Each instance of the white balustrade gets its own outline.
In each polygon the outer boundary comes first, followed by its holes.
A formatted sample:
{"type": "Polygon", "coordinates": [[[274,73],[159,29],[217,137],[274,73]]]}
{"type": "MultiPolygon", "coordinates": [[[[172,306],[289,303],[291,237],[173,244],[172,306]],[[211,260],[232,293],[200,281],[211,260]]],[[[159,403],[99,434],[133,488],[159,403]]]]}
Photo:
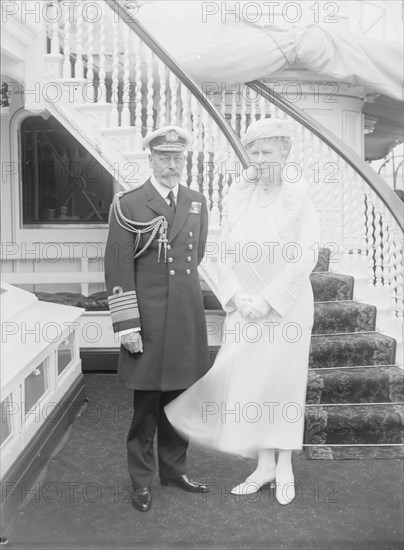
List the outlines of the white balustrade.
{"type": "Polygon", "coordinates": [[[95,10],[95,5],[90,5],[88,10],[87,33],[87,73],[86,77],[87,81],[87,89],[86,100],[90,103],[95,102],[94,72],[94,30],[95,26],[94,22],[95,10]]]}
{"type": "Polygon", "coordinates": [[[192,162],[191,173],[191,181],[190,188],[199,191],[199,160],[200,136],[200,105],[194,96],[192,96],[191,101],[192,130],[193,144],[193,150],[191,164],[192,162]]]}
{"type": "Polygon", "coordinates": [[[70,57],[71,55],[71,31],[70,14],[69,9],[65,8],[63,12],[64,20],[64,34],[63,53],[64,57],[63,68],[63,78],[72,78],[72,70],[70,57]]]}
{"type": "Polygon", "coordinates": [[[73,12],[75,16],[76,26],[76,53],[75,74],[75,78],[79,79],[83,79],[84,77],[83,48],[83,11],[80,6],[77,6],[78,9],[74,9],[75,5],[73,8],[73,12]]]}
{"type": "Polygon", "coordinates": [[[138,150],[142,150],[142,79],[142,64],[143,50],[142,41],[136,36],[134,37],[135,45],[134,44],[135,52],[135,99],[136,103],[135,112],[135,144],[138,150]]]}
{"type": "Polygon", "coordinates": [[[97,103],[107,103],[106,77],[106,20],[104,16],[100,19],[99,42],[99,81],[97,95],[97,103]]]}
{"type": "MultiPolygon", "coordinates": [[[[71,59],[75,57],[75,77],[81,79],[86,73],[87,83],[86,102],[94,101],[94,76],[98,82],[98,102],[104,102],[111,92],[112,113],[111,126],[119,126],[119,114],[122,127],[134,127],[135,150],[141,152],[142,134],[152,131],[157,126],[176,124],[192,133],[193,141],[187,173],[183,175],[182,184],[200,191],[200,182],[210,209],[210,225],[215,228],[226,219],[226,203],[229,187],[234,179],[234,169],[238,162],[224,135],[203,108],[177,78],[125,24],[115,18],[112,24],[103,3],[103,15],[96,25],[90,22],[95,6],[89,3],[87,21],[83,21],[82,10],[77,10],[73,34],[70,16],[70,5],[64,2],[62,29],[55,23],[48,24],[52,55],[60,52],[60,33],[63,29],[63,78],[73,77],[71,59]],[[123,89],[121,100],[118,89],[123,89]]],[[[297,124],[294,145],[288,161],[298,163],[320,217],[323,240],[341,244],[345,255],[352,259],[364,256],[368,264],[368,283],[373,287],[389,287],[395,316],[403,316],[402,233],[394,219],[377,197],[351,167],[310,131],[297,124]]],[[[291,120],[289,116],[246,86],[227,93],[224,88],[215,98],[207,97],[215,103],[239,136],[245,132],[251,122],[268,116],[291,120]]],[[[363,7],[360,2],[354,2],[358,14],[363,7]]],[[[373,28],[380,26],[380,21],[373,18],[373,28]]]]}
{"type": "Polygon", "coordinates": [[[55,55],[56,54],[60,54],[60,45],[59,32],[58,11],[56,5],[52,3],[51,8],[51,20],[54,21],[50,24],[51,28],[51,46],[50,53],[55,55]]]}
{"type": "Polygon", "coordinates": [[[111,98],[111,102],[113,106],[111,117],[111,123],[113,127],[119,126],[119,107],[118,103],[119,81],[119,62],[120,34],[119,22],[115,17],[112,24],[113,34],[113,44],[112,67],[112,75],[111,98]]]}
{"type": "Polygon", "coordinates": [[[177,78],[174,73],[171,72],[169,76],[170,99],[170,124],[177,126],[179,125],[178,110],[178,87],[179,83],[177,78]]]}
{"type": "Polygon", "coordinates": [[[160,60],[158,60],[159,89],[159,109],[158,118],[160,127],[163,127],[167,125],[166,113],[167,111],[166,107],[168,99],[167,98],[167,68],[164,63],[160,60]]]}
{"type": "Polygon", "coordinates": [[[131,34],[129,29],[125,24],[122,33],[123,34],[124,56],[123,90],[122,97],[122,102],[121,127],[130,127],[131,116],[130,109],[132,94],[131,82],[130,78],[131,56],[132,49],[131,46],[131,34]]]}
{"type": "Polygon", "coordinates": [[[183,128],[188,131],[191,131],[190,108],[191,95],[189,90],[183,85],[181,85],[180,90],[180,94],[182,109],[181,119],[183,128]]]}
{"type": "Polygon", "coordinates": [[[154,54],[147,46],[146,53],[147,79],[146,88],[147,86],[147,110],[146,108],[147,117],[146,121],[147,133],[153,131],[154,127],[154,54]]]}
{"type": "Polygon", "coordinates": [[[211,161],[212,141],[212,127],[211,129],[212,119],[204,108],[202,115],[203,127],[203,157],[202,180],[202,191],[206,199],[209,212],[211,209],[211,203],[210,194],[211,184],[210,186],[211,172],[210,168],[212,165],[211,161]]]}

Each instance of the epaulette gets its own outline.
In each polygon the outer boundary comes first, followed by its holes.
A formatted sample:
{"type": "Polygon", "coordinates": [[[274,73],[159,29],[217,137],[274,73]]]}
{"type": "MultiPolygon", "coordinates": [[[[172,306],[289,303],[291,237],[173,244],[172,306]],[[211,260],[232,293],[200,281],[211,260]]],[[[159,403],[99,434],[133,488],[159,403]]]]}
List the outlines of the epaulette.
{"type": "Polygon", "coordinates": [[[118,196],[119,198],[119,199],[123,196],[129,193],[131,193],[137,191],[142,188],[143,188],[144,184],[144,183],[136,187],[118,192],[115,196],[118,196]]]}

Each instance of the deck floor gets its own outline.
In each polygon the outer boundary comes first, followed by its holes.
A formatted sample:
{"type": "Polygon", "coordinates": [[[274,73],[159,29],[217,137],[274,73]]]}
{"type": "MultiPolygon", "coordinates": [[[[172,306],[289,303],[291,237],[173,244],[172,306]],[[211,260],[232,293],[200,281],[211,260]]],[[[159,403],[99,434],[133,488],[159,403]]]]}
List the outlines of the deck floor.
{"type": "Polygon", "coordinates": [[[209,495],[197,495],[184,492],[177,488],[160,486],[156,475],[153,485],[153,508],[147,513],[140,513],[131,506],[126,463],[126,436],[131,418],[131,393],[118,385],[115,374],[86,374],[85,380],[89,404],[83,414],[75,420],[63,446],[52,459],[42,479],[38,480],[35,493],[21,494],[21,500],[26,502],[5,534],[10,540],[9,549],[105,549],[164,548],[232,549],[399,550],[403,544],[404,473],[402,460],[329,461],[307,460],[303,454],[294,457],[294,467],[299,496],[290,506],[282,507],[274,499],[273,491],[264,488],[260,493],[242,498],[231,495],[228,491],[255,468],[252,461],[190,445],[188,456],[189,474],[210,483],[213,490],[209,495]]]}

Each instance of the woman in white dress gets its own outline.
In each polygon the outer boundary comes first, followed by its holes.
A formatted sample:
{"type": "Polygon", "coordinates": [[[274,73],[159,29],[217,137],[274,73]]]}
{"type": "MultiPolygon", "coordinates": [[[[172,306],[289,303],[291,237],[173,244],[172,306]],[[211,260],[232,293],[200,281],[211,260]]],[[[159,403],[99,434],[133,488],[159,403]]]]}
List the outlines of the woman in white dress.
{"type": "Polygon", "coordinates": [[[207,374],[166,407],[166,414],[176,429],[193,441],[227,452],[257,458],[257,468],[244,482],[233,489],[231,493],[241,495],[257,492],[264,484],[276,485],[276,497],[279,503],[287,504],[295,498],[295,491],[291,457],[292,451],[302,449],[309,350],[314,308],[312,291],[309,276],[316,264],[319,239],[319,227],[316,213],[303,181],[291,182],[282,177],[293,134],[293,123],[278,119],[264,119],[251,124],[242,140],[252,161],[243,181],[233,183],[228,196],[228,218],[221,237],[219,256],[219,298],[227,314],[222,335],[222,345],[214,364],[207,374]],[[279,451],[276,463],[275,450],[279,451]]]}

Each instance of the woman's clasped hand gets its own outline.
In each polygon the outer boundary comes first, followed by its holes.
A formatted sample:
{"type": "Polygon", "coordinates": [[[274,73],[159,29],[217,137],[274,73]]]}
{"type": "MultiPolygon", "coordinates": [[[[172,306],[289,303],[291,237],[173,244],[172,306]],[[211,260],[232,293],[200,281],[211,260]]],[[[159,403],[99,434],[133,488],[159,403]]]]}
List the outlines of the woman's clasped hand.
{"type": "Polygon", "coordinates": [[[249,319],[259,319],[268,315],[272,309],[270,305],[268,304],[264,298],[258,294],[248,294],[243,292],[239,292],[234,296],[233,301],[237,309],[244,318],[249,319]]]}

